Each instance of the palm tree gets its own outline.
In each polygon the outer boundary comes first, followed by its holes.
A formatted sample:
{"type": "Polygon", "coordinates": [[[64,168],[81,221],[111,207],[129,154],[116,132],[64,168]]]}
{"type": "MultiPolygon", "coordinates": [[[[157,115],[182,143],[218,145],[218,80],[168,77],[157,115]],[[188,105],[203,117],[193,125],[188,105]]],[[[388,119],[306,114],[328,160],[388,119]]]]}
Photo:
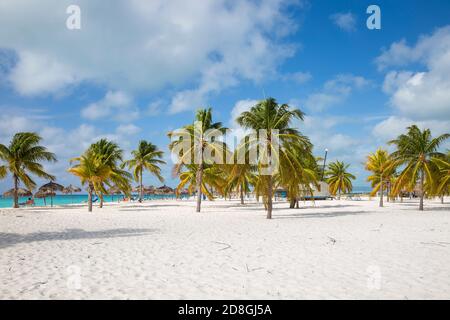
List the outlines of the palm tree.
{"type": "Polygon", "coordinates": [[[139,202],[142,202],[144,189],[143,186],[143,171],[147,170],[151,173],[157,177],[160,182],[164,182],[164,178],[161,175],[161,170],[159,166],[161,164],[165,164],[166,162],[160,159],[163,157],[163,151],[161,151],[153,144],[147,141],[141,140],[139,144],[137,149],[132,151],[133,158],[124,162],[123,166],[127,166],[131,170],[133,170],[133,174],[136,181],[139,182],[140,188],[139,202]]]}
{"type": "Polygon", "coordinates": [[[441,197],[441,203],[444,203],[444,196],[450,194],[450,151],[448,151],[445,158],[432,158],[432,160],[436,165],[439,171],[438,174],[439,178],[436,185],[435,194],[441,197]]]}
{"type": "Polygon", "coordinates": [[[244,204],[244,195],[250,191],[250,187],[255,176],[256,166],[248,163],[242,164],[238,164],[236,160],[235,163],[227,166],[228,172],[228,181],[226,189],[226,193],[229,193],[235,190],[239,192],[241,204],[244,204]]]}
{"type": "MultiPolygon", "coordinates": [[[[263,143],[266,149],[267,159],[269,163],[274,163],[279,154],[286,153],[296,144],[303,144],[307,143],[302,135],[295,129],[290,127],[291,122],[295,119],[303,120],[304,113],[298,109],[292,109],[289,105],[285,104],[279,105],[273,97],[259,102],[248,111],[242,113],[236,120],[238,124],[247,129],[252,129],[256,131],[262,130],[266,130],[267,134],[267,139],[263,143]]],[[[258,178],[258,191],[264,189],[263,197],[267,211],[267,218],[271,220],[272,214],[272,202],[274,183],[272,175],[264,174],[258,178]]],[[[257,149],[260,145],[259,141],[255,138],[246,139],[245,145],[249,149],[257,149]]],[[[263,158],[259,155],[258,166],[259,175],[264,169],[263,158]]]]}
{"type": "MultiPolygon", "coordinates": [[[[123,162],[123,150],[115,142],[109,141],[106,139],[101,139],[90,146],[91,150],[96,154],[100,161],[111,168],[110,176],[103,182],[109,187],[115,186],[121,190],[126,194],[129,194],[131,190],[131,186],[130,181],[132,177],[127,171],[121,169],[121,165],[123,162]]],[[[105,192],[104,193],[105,187],[97,194],[100,199],[100,203],[99,208],[102,208],[104,200],[103,196],[105,192]]]]}
{"type": "Polygon", "coordinates": [[[350,165],[340,161],[336,161],[328,164],[328,171],[325,173],[327,177],[326,182],[328,183],[330,192],[333,196],[334,195],[338,194],[338,198],[339,200],[342,192],[346,193],[352,191],[352,184],[351,180],[357,179],[354,175],[346,171],[350,165]]]}
{"type": "Polygon", "coordinates": [[[101,140],[93,144],[79,157],[71,159],[71,163],[77,162],[74,166],[68,169],[68,171],[78,177],[83,185],[87,185],[88,197],[88,211],[92,212],[92,196],[94,191],[100,199],[100,206],[103,201],[103,194],[107,193],[106,185],[110,187],[114,185],[125,193],[129,195],[131,187],[129,182],[131,175],[127,172],[119,168],[119,163],[122,159],[123,152],[116,144],[105,139],[101,140]]]}
{"type": "Polygon", "coordinates": [[[226,129],[221,122],[213,122],[211,108],[206,109],[199,109],[196,114],[194,123],[183,127],[184,131],[182,133],[174,131],[168,133],[169,138],[178,138],[178,140],[172,141],[168,147],[172,151],[184,143],[185,134],[188,134],[190,139],[190,144],[185,152],[179,154],[180,158],[174,169],[175,174],[179,174],[182,167],[187,164],[191,164],[193,158],[194,158],[195,166],[191,167],[196,170],[196,175],[195,173],[197,200],[196,211],[201,212],[202,186],[203,172],[205,168],[205,164],[209,163],[211,159],[204,159],[205,151],[207,150],[213,150],[217,153],[223,154],[227,152],[225,142],[215,141],[214,137],[209,135],[210,130],[217,130],[222,133],[225,133],[226,129]]]}
{"type": "MultiPolygon", "coordinates": [[[[202,174],[201,191],[209,200],[213,200],[214,198],[212,191],[209,190],[208,187],[213,188],[223,195],[225,195],[224,189],[227,183],[224,173],[217,165],[205,164],[203,170],[202,174]]],[[[188,165],[184,165],[185,170],[178,173],[179,174],[180,182],[175,190],[177,197],[185,187],[189,194],[196,192],[197,188],[197,183],[198,165],[192,164],[188,165]]]]}
{"type": "Polygon", "coordinates": [[[380,194],[380,199],[379,206],[383,208],[383,195],[384,191],[387,187],[387,184],[390,184],[395,174],[395,162],[391,158],[386,150],[379,148],[375,152],[370,154],[367,158],[366,164],[365,168],[373,173],[366,179],[371,182],[373,190],[372,189],[371,196],[372,196],[379,192],[380,194]]]}
{"type": "Polygon", "coordinates": [[[309,142],[305,148],[299,148],[297,145],[290,149],[288,153],[284,153],[280,154],[280,167],[275,179],[279,185],[286,189],[288,198],[290,202],[290,208],[298,207],[300,197],[313,194],[313,185],[317,188],[319,187],[318,182],[321,172],[321,170],[315,158],[312,153],[312,146],[309,142]]]}
{"type": "Polygon", "coordinates": [[[419,210],[423,211],[423,203],[425,191],[424,184],[426,183],[430,186],[434,185],[439,177],[434,173],[438,171],[435,161],[430,161],[434,158],[444,158],[445,154],[437,151],[441,143],[445,140],[450,137],[450,134],[443,134],[435,138],[433,138],[429,129],[421,131],[415,124],[407,128],[407,133],[399,135],[397,138],[389,142],[389,144],[394,144],[398,150],[393,152],[391,156],[396,162],[396,166],[403,166],[403,169],[396,181],[394,188],[395,194],[405,186],[412,188],[419,182],[420,198],[419,210]]]}
{"type": "Polygon", "coordinates": [[[19,207],[17,190],[18,190],[20,181],[30,190],[34,189],[36,184],[30,176],[30,174],[50,180],[55,180],[54,176],[47,173],[40,162],[43,161],[48,161],[55,162],[56,158],[54,154],[50,152],[43,146],[39,144],[42,139],[38,134],[31,132],[21,132],[14,135],[9,145],[7,146],[0,144],[0,159],[4,161],[6,164],[0,166],[0,178],[6,177],[8,173],[12,174],[14,187],[14,209],[19,207]]]}

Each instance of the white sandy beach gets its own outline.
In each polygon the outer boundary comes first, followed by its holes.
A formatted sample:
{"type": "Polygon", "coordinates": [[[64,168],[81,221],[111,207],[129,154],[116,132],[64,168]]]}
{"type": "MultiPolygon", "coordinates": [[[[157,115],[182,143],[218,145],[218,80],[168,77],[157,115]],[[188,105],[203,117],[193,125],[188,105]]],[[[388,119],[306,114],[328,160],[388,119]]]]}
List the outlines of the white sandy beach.
{"type": "Polygon", "coordinates": [[[385,208],[377,208],[377,199],[358,201],[319,201],[314,208],[309,201],[300,209],[287,209],[287,203],[275,203],[274,220],[265,220],[265,213],[260,204],[253,203],[242,206],[236,201],[204,201],[201,214],[194,212],[195,201],[153,201],[142,204],[134,203],[109,205],[102,209],[94,208],[94,213],[88,213],[85,207],[33,208],[18,210],[2,209],[0,213],[0,299],[7,299],[450,299],[450,205],[426,200],[426,212],[417,211],[417,202],[387,203],[385,208]]]}

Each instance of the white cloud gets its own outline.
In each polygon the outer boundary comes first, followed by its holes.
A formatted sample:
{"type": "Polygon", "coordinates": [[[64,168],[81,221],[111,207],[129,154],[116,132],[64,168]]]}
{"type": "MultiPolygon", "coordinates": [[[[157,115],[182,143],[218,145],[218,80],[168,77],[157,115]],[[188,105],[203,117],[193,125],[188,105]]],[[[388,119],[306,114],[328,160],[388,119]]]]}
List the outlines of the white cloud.
{"type": "Polygon", "coordinates": [[[354,14],[350,12],[346,12],[348,13],[336,13],[331,15],[330,18],[333,22],[336,25],[341,29],[347,32],[355,31],[356,27],[356,18],[354,14]]]}
{"type": "Polygon", "coordinates": [[[229,122],[230,126],[237,127],[236,120],[242,112],[248,111],[259,102],[258,100],[250,99],[244,99],[246,100],[241,100],[237,101],[231,111],[231,117],[229,122]]]}
{"type": "Polygon", "coordinates": [[[133,106],[133,100],[131,96],[126,93],[122,91],[108,91],[104,97],[100,100],[96,102],[90,104],[81,110],[81,116],[86,119],[91,120],[103,119],[108,118],[112,118],[116,120],[125,122],[134,120],[138,117],[139,113],[137,108],[133,106]]]}
{"type": "Polygon", "coordinates": [[[292,73],[288,73],[282,76],[282,79],[285,81],[291,81],[297,84],[303,84],[311,80],[313,78],[312,77],[311,73],[307,72],[294,72],[292,73]]]}
{"type": "Polygon", "coordinates": [[[286,0],[268,0],[260,2],[249,0],[239,0],[231,2],[223,0],[185,1],[146,0],[116,1],[100,6],[96,1],[82,0],[76,2],[81,7],[82,30],[68,30],[65,25],[67,1],[53,0],[43,0],[35,3],[24,0],[0,2],[0,42],[4,48],[15,50],[18,55],[18,62],[13,68],[9,77],[14,88],[21,94],[34,95],[54,93],[86,81],[106,86],[110,90],[124,90],[131,93],[154,91],[166,88],[179,90],[170,107],[172,113],[198,107],[209,95],[238,84],[241,80],[260,81],[268,74],[275,72],[277,65],[293,53],[293,47],[283,43],[282,37],[296,29],[296,23],[290,19],[286,9],[287,5],[291,6],[293,2],[286,0]]]}
{"type": "Polygon", "coordinates": [[[390,104],[404,117],[417,120],[450,118],[450,25],[436,30],[432,35],[421,36],[414,46],[408,46],[404,40],[393,44],[375,60],[380,70],[402,67],[402,70],[392,70],[387,72],[383,87],[384,91],[390,95],[390,104]],[[405,67],[414,63],[414,70],[417,64],[424,69],[420,71],[404,70],[405,67]]]}
{"type": "Polygon", "coordinates": [[[128,124],[124,125],[119,125],[116,130],[117,134],[120,135],[134,135],[140,132],[141,130],[139,127],[133,124],[128,124]]]}
{"type": "Polygon", "coordinates": [[[423,130],[424,129],[430,129],[433,136],[436,136],[444,133],[448,133],[450,126],[450,120],[432,120],[416,121],[408,118],[396,116],[391,116],[386,119],[382,121],[375,125],[372,131],[373,136],[379,140],[379,141],[386,142],[395,138],[399,135],[406,132],[406,128],[414,124],[423,130]]]}
{"type": "Polygon", "coordinates": [[[20,51],[18,55],[20,61],[13,69],[8,78],[19,93],[23,95],[32,95],[42,93],[48,93],[57,91],[69,85],[78,81],[81,77],[68,66],[60,63],[57,61],[49,58],[48,56],[25,51],[20,51]]]}
{"type": "Polygon", "coordinates": [[[371,82],[360,76],[356,76],[349,74],[341,74],[326,82],[323,87],[321,91],[310,94],[305,101],[305,105],[308,109],[316,111],[322,111],[330,107],[338,104],[342,102],[351,94],[353,90],[363,88],[371,82]]]}

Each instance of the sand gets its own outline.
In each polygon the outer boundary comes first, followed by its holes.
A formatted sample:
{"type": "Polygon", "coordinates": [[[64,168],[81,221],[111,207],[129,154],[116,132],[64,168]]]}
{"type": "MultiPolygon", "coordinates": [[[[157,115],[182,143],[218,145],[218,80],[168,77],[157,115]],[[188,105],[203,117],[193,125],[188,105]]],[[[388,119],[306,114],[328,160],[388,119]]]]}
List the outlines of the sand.
{"type": "Polygon", "coordinates": [[[2,209],[0,213],[0,299],[450,299],[450,205],[434,201],[426,201],[426,212],[417,211],[417,201],[406,201],[402,203],[386,203],[386,208],[377,208],[377,199],[359,201],[333,200],[302,204],[301,209],[288,209],[285,202],[275,203],[274,220],[266,220],[262,206],[254,202],[241,206],[238,201],[204,201],[202,213],[194,213],[195,201],[152,201],[144,203],[114,204],[88,214],[86,207],[33,208],[16,210],[2,209]]]}

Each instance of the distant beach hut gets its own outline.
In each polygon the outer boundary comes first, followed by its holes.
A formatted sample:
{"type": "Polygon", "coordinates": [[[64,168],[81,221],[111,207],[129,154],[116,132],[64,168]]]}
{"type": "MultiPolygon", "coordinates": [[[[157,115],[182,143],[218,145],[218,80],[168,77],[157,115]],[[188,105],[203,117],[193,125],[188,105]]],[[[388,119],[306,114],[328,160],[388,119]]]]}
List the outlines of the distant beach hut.
{"type": "Polygon", "coordinates": [[[69,186],[63,188],[62,193],[66,194],[70,194],[71,196],[71,201],[73,204],[73,193],[76,193],[81,192],[81,188],[74,186],[70,184],[69,186]]]}
{"type": "MultiPolygon", "coordinates": [[[[29,190],[22,188],[18,188],[17,192],[19,197],[27,197],[32,196],[32,192],[29,191],[29,190]]],[[[11,189],[3,193],[3,197],[9,198],[14,196],[14,189],[11,189]]]]}
{"type": "Polygon", "coordinates": [[[48,192],[50,196],[51,200],[51,208],[53,205],[53,194],[57,195],[56,194],[57,191],[61,192],[64,190],[64,186],[61,185],[52,181],[49,182],[49,183],[42,185],[39,189],[39,191],[43,190],[44,192],[48,192]]]}

